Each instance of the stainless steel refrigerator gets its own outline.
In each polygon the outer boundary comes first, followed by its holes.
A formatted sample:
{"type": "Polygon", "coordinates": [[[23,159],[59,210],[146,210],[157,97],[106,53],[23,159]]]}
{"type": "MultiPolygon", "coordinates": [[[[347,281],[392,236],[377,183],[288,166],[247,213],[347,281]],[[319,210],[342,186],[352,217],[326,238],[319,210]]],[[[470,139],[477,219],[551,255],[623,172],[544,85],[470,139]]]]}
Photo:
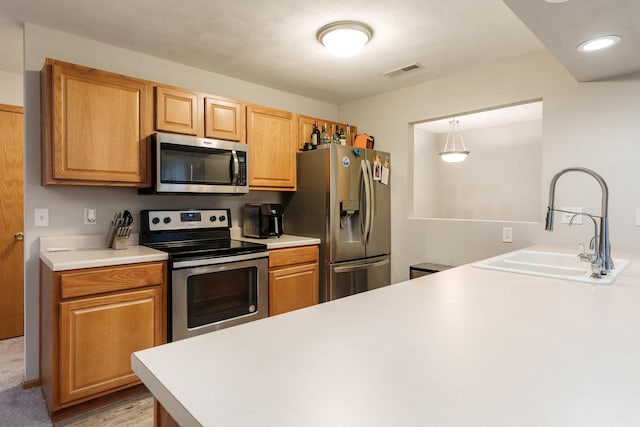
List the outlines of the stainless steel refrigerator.
{"type": "Polygon", "coordinates": [[[377,166],[390,164],[390,154],[376,150],[329,144],[312,151],[298,152],[297,157],[297,190],[285,204],[285,233],[320,238],[320,302],[332,300],[390,284],[390,182],[373,179],[380,177],[381,168],[377,166]]]}

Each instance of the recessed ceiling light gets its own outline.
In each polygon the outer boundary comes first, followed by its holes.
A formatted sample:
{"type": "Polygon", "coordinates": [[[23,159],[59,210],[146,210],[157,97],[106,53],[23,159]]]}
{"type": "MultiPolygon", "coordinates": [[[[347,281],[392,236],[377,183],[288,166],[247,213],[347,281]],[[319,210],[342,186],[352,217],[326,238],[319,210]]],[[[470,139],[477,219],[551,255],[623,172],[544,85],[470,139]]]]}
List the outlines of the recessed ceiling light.
{"type": "Polygon", "coordinates": [[[583,52],[590,52],[599,50],[607,48],[612,46],[618,43],[622,39],[616,35],[608,35],[594,38],[586,41],[580,44],[577,48],[578,51],[583,52]]]}
{"type": "Polygon", "coordinates": [[[569,1],[571,0],[545,0],[545,2],[550,3],[564,3],[569,1]]]}
{"type": "Polygon", "coordinates": [[[326,25],[319,30],[317,36],[318,41],[322,44],[334,55],[344,57],[353,55],[360,51],[364,46],[372,37],[372,32],[370,28],[364,24],[353,21],[341,21],[326,25]]]}

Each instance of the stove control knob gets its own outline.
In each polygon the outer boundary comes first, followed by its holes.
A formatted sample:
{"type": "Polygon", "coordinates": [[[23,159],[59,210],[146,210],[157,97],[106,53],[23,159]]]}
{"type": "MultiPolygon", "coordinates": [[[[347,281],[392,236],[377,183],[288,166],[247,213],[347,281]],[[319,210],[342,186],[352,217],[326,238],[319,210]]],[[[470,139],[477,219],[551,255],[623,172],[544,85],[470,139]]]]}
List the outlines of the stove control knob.
{"type": "Polygon", "coordinates": [[[220,222],[224,222],[226,221],[226,217],[223,215],[222,215],[218,218],[220,222]]]}
{"type": "Polygon", "coordinates": [[[217,220],[216,216],[212,216],[208,219],[210,219],[210,222],[215,222],[217,220]]]}
{"type": "Polygon", "coordinates": [[[171,218],[169,217],[165,217],[163,220],[163,221],[165,224],[169,224],[171,222],[171,218]]]}
{"type": "Polygon", "coordinates": [[[154,224],[158,224],[160,221],[161,220],[157,217],[155,217],[152,219],[152,223],[154,224]]]}

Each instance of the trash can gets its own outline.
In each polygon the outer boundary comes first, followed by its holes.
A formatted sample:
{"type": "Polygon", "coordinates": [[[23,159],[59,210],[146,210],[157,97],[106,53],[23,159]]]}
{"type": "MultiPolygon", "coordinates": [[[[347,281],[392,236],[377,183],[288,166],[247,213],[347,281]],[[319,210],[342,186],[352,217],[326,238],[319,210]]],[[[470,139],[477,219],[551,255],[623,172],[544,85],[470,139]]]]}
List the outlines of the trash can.
{"type": "Polygon", "coordinates": [[[426,275],[432,274],[438,272],[451,268],[453,267],[449,265],[436,264],[432,263],[421,263],[410,266],[410,279],[412,279],[426,275]]]}

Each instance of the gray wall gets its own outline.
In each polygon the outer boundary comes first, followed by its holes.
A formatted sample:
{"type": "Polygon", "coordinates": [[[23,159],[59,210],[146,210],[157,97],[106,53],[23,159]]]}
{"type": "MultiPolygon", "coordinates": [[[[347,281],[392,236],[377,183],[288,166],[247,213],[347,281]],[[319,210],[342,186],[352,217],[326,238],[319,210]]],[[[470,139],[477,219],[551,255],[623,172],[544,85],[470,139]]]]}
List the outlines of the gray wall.
{"type": "MultiPolygon", "coordinates": [[[[339,106],[339,119],[357,123],[359,131],[375,135],[376,147],[392,153],[392,278],[394,282],[408,278],[408,265],[425,261],[457,265],[538,243],[572,246],[588,241],[593,231],[589,224],[570,228],[559,223],[553,233],[544,232],[542,222],[547,202],[549,181],[555,173],[569,166],[585,166],[601,174],[609,185],[611,238],[614,258],[617,248],[640,249],[640,227],[634,226],[635,209],[640,207],[640,169],[638,165],[640,150],[638,139],[640,132],[640,79],[611,82],[578,83],[547,51],[541,51],[350,103],[339,106]],[[542,97],[544,103],[540,203],[538,214],[539,223],[506,221],[480,221],[437,219],[418,219],[412,217],[413,153],[414,136],[407,124],[435,117],[447,117],[466,111],[475,111],[542,97]],[[501,230],[503,226],[513,227],[513,244],[501,243],[501,230]]],[[[588,212],[599,213],[600,191],[598,184],[587,175],[569,174],[559,180],[556,206],[581,206],[588,212]]]]}
{"type": "Polygon", "coordinates": [[[19,106],[23,106],[23,83],[22,75],[4,71],[0,71],[0,104],[5,104],[19,106]]]}
{"type": "MultiPolygon", "coordinates": [[[[39,377],[38,366],[38,267],[39,237],[47,235],[105,234],[115,211],[128,209],[135,213],[144,208],[185,208],[228,207],[232,209],[233,226],[240,226],[240,208],[247,202],[279,202],[283,195],[272,192],[253,192],[246,196],[138,196],[136,189],[64,187],[40,186],[40,90],[39,73],[47,57],[168,84],[250,102],[294,112],[333,120],[337,119],[337,106],[264,87],[118,48],[27,23],[25,27],[25,211],[25,323],[26,381],[39,377]],[[34,227],[34,212],[36,208],[49,208],[49,227],[34,227]],[[83,210],[86,206],[98,209],[97,225],[83,225],[83,210]]],[[[137,216],[133,231],[138,228],[137,216]]]]}

